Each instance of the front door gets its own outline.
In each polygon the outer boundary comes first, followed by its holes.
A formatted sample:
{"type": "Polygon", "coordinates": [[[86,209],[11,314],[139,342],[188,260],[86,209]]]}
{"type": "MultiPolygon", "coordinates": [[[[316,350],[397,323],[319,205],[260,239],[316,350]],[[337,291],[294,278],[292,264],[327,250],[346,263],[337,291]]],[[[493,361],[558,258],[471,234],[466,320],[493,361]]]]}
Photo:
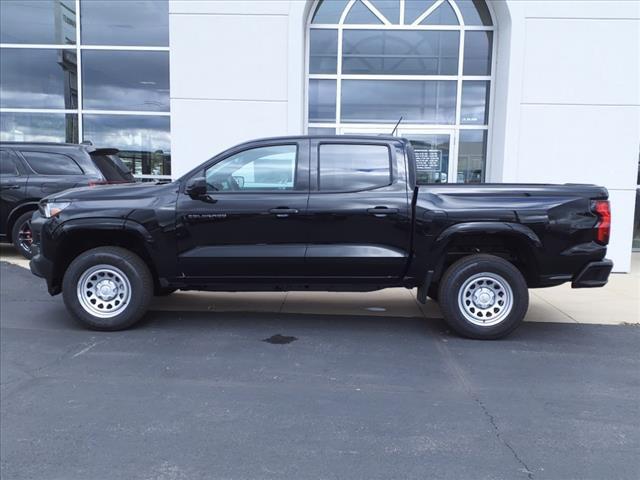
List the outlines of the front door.
{"type": "Polygon", "coordinates": [[[191,279],[223,280],[298,276],[304,274],[304,257],[306,244],[305,223],[308,195],[308,140],[283,143],[277,143],[242,149],[209,164],[192,177],[205,177],[207,186],[207,194],[193,199],[181,188],[178,201],[178,250],[180,273],[191,279]]]}

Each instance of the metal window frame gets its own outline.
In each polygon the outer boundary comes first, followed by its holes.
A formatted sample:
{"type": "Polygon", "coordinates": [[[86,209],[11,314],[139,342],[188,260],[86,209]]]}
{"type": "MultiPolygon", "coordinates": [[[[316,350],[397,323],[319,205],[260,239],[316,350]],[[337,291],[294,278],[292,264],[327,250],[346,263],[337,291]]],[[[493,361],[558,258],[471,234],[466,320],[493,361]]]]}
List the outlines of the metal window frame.
{"type": "MultiPolygon", "coordinates": [[[[31,108],[0,107],[0,113],[33,113],[56,114],[73,114],[77,116],[78,136],[79,142],[84,141],[84,122],[83,117],[88,114],[95,115],[149,116],[171,117],[170,107],[168,111],[144,111],[88,109],[83,109],[83,87],[82,52],[91,50],[112,51],[151,51],[170,52],[170,46],[99,45],[86,45],[82,43],[81,32],[81,0],[75,0],[76,25],[75,38],[75,44],[50,44],[0,43],[0,49],[41,49],[72,50],[76,51],[77,63],[76,77],[77,81],[77,109],[31,108]]],[[[167,175],[135,174],[136,178],[171,178],[167,175]]]]}
{"type": "MultiPolygon", "coordinates": [[[[494,15],[490,3],[486,1],[492,22],[492,26],[467,25],[455,0],[439,0],[429,7],[411,24],[405,24],[405,0],[400,0],[400,13],[399,24],[393,24],[367,0],[361,0],[382,23],[374,24],[345,24],[345,19],[357,0],[350,0],[346,5],[337,24],[312,24],[312,19],[321,0],[315,0],[308,16],[305,40],[305,87],[304,110],[304,133],[310,128],[333,128],[340,134],[344,129],[383,130],[392,131],[395,123],[347,123],[341,121],[342,80],[445,80],[456,81],[457,86],[455,112],[455,123],[448,125],[426,124],[403,124],[403,130],[414,130],[424,133],[431,130],[435,133],[446,131],[452,131],[450,170],[456,173],[458,168],[459,138],[461,130],[487,130],[487,139],[484,179],[493,179],[492,140],[494,110],[496,55],[499,38],[494,15]],[[359,75],[342,73],[343,32],[350,29],[382,30],[460,31],[458,58],[458,75],[359,75]],[[336,74],[310,74],[310,30],[325,29],[337,30],[338,44],[336,74]],[[461,124],[461,103],[463,81],[481,80],[490,82],[488,112],[487,125],[469,125],[461,124]],[[490,74],[485,76],[464,75],[464,56],[465,34],[469,31],[483,31],[492,32],[491,61],[490,74]],[[334,122],[313,122],[309,120],[309,81],[315,79],[336,80],[336,116],[334,122]],[[457,17],[460,25],[418,25],[441,5],[446,2],[450,3],[457,17]]],[[[457,182],[457,175],[450,176],[452,184],[457,182]]]]}

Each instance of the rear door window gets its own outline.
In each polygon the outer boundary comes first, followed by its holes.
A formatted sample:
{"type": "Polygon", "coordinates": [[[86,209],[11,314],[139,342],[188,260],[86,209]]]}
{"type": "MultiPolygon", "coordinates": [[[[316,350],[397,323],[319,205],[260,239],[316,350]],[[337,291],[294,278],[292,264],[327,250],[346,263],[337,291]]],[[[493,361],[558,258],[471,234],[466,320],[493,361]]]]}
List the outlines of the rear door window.
{"type": "Polygon", "coordinates": [[[385,145],[330,144],[321,144],[319,148],[319,191],[346,192],[368,190],[391,185],[391,160],[389,148],[385,145]]]}
{"type": "Polygon", "coordinates": [[[19,173],[16,161],[15,156],[11,151],[7,150],[0,150],[0,175],[7,176],[15,176],[19,175],[19,173]]]}
{"type": "Polygon", "coordinates": [[[110,183],[125,183],[134,182],[135,180],[131,172],[117,155],[113,154],[106,155],[96,154],[91,154],[92,159],[105,178],[106,181],[110,183]]]}
{"type": "Polygon", "coordinates": [[[30,168],[37,174],[46,175],[82,175],[83,172],[77,163],[71,158],[65,155],[61,154],[46,152],[37,152],[23,151],[21,152],[30,168]]]}

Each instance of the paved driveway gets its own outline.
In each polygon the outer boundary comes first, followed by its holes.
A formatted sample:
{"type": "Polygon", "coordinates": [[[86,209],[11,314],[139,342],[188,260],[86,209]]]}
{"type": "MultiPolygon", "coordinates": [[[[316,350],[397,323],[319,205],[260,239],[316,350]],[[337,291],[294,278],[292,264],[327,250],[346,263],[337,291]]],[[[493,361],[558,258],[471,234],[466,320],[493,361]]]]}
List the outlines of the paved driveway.
{"type": "Polygon", "coordinates": [[[528,479],[638,479],[640,470],[640,327],[527,323],[507,340],[490,342],[464,340],[451,335],[439,320],[409,317],[351,316],[273,313],[154,311],[137,329],[106,334],[82,330],[68,318],[60,297],[48,297],[42,282],[20,268],[0,263],[1,415],[1,477],[8,479],[319,479],[528,479]]]}

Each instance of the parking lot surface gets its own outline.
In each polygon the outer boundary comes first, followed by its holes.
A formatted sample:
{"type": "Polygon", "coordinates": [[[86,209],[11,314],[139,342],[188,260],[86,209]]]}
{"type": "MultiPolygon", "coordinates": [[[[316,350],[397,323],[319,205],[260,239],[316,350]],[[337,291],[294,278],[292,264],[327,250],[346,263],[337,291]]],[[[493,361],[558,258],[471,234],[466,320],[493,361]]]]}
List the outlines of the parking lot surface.
{"type": "Polygon", "coordinates": [[[527,322],[506,340],[491,342],[465,340],[449,333],[441,320],[414,316],[334,315],[310,313],[193,311],[154,310],[136,329],[105,334],[84,330],[70,319],[60,297],[49,297],[43,282],[24,269],[4,262],[0,263],[0,351],[1,477],[8,479],[392,479],[638,479],[640,470],[640,327],[610,326],[527,322]]]}

